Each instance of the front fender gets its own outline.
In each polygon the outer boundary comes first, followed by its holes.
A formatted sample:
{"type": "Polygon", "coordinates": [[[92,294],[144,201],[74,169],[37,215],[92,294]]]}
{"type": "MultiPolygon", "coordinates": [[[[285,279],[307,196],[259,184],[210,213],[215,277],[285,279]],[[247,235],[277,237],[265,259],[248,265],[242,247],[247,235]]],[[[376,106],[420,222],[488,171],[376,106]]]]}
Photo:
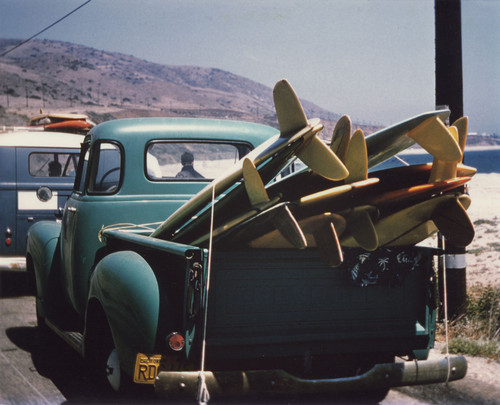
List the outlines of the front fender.
{"type": "Polygon", "coordinates": [[[57,293],[54,291],[60,283],[56,282],[57,275],[55,270],[59,263],[59,252],[58,245],[61,228],[61,224],[54,221],[41,221],[32,225],[29,229],[27,236],[27,261],[33,265],[33,269],[36,282],[36,295],[39,306],[40,315],[45,316],[45,312],[48,310],[50,298],[56,293],[56,296],[61,296],[61,292],[57,293]]]}
{"type": "MultiPolygon", "coordinates": [[[[97,265],[91,277],[89,302],[96,299],[104,311],[119,357],[120,363],[125,371],[132,375],[136,353],[153,353],[157,335],[160,301],[158,283],[154,273],[150,266],[142,256],[132,251],[120,251],[105,256],[97,265]]],[[[87,323],[91,321],[87,312],[87,323]]]]}

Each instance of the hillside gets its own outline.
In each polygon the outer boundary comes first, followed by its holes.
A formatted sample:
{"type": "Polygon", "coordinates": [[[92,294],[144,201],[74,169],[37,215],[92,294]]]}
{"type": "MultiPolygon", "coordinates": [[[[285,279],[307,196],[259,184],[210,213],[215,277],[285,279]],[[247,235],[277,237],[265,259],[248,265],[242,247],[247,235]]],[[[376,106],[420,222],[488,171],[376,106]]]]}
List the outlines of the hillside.
{"type": "MultiPolygon", "coordinates": [[[[48,112],[80,112],[89,114],[95,122],[116,118],[142,116],[170,116],[209,117],[260,122],[273,126],[277,125],[272,98],[272,89],[243,77],[222,70],[189,66],[170,66],[153,63],[120,53],[106,52],[83,46],[65,42],[46,40],[33,40],[0,59],[0,82],[2,86],[0,97],[0,125],[24,125],[29,117],[38,113],[41,108],[48,112]]],[[[339,115],[325,110],[310,102],[302,100],[307,116],[321,118],[325,126],[325,136],[330,134],[339,115]]],[[[12,39],[0,39],[0,53],[21,41],[12,39]]],[[[374,128],[361,126],[368,133],[373,132],[374,128]]]]}

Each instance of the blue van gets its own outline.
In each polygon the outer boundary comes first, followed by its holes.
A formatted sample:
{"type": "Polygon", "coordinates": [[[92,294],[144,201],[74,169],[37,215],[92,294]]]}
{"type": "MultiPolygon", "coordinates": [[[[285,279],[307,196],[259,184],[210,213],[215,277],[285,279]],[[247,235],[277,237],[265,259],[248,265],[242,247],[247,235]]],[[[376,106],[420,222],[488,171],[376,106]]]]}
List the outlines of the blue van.
{"type": "Polygon", "coordinates": [[[20,130],[0,133],[0,230],[4,238],[0,243],[0,269],[25,269],[25,263],[26,235],[29,227],[34,223],[41,220],[57,220],[61,218],[64,205],[73,188],[74,178],[79,156],[80,147],[84,137],[78,134],[20,130]]]}

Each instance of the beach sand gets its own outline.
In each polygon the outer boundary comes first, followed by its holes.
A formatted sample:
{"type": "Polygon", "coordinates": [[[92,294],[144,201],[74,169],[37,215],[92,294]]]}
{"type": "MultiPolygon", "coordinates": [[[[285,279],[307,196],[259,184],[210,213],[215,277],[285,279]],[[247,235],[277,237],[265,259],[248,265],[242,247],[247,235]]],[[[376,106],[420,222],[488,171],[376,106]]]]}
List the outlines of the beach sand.
{"type": "Polygon", "coordinates": [[[478,284],[485,286],[490,285],[500,289],[500,174],[493,173],[491,174],[476,174],[472,179],[470,183],[469,191],[472,201],[471,205],[468,210],[469,215],[475,226],[475,237],[472,243],[466,248],[467,276],[467,283],[468,287],[478,284]]]}

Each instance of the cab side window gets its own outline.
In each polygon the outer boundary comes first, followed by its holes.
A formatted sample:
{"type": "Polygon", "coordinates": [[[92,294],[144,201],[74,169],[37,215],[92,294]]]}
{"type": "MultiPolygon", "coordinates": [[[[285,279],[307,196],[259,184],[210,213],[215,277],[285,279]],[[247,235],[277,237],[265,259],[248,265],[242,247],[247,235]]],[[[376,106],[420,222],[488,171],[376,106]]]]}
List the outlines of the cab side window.
{"type": "Polygon", "coordinates": [[[112,194],[118,191],[121,182],[122,166],[122,152],[120,148],[117,144],[109,142],[100,142],[93,151],[91,173],[88,189],[88,193],[108,194],[112,194]]]}

